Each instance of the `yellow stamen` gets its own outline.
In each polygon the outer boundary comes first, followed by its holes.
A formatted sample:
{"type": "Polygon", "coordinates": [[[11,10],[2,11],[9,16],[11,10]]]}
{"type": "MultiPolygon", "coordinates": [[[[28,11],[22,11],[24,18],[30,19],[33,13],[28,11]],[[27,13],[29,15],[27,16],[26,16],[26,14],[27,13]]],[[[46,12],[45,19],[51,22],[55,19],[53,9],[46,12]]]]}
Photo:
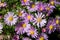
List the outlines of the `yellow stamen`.
{"type": "Polygon", "coordinates": [[[24,2],[27,2],[27,0],[24,0],[24,2]]]}
{"type": "Polygon", "coordinates": [[[51,1],[50,4],[53,5],[54,5],[54,1],[51,1]]]}
{"type": "Polygon", "coordinates": [[[11,16],[7,19],[10,21],[13,21],[13,16],[11,16]]]}
{"type": "Polygon", "coordinates": [[[25,23],[22,25],[24,29],[26,27],[26,23],[25,23]]]}
{"type": "Polygon", "coordinates": [[[37,22],[41,22],[42,20],[42,18],[37,18],[37,22]]]}
{"type": "Polygon", "coordinates": [[[57,18],[56,23],[57,24],[59,24],[59,20],[57,18]]]}
{"type": "Polygon", "coordinates": [[[50,10],[50,7],[45,8],[48,10],[50,10]]]}
{"type": "Polygon", "coordinates": [[[49,28],[51,31],[53,29],[53,25],[50,25],[49,28]]]}
{"type": "Polygon", "coordinates": [[[34,33],[33,29],[32,31],[31,29],[30,34],[33,35],[34,33]]]}
{"type": "Polygon", "coordinates": [[[44,10],[42,9],[44,8],[40,7],[40,11],[44,10]]]}
{"type": "Polygon", "coordinates": [[[34,6],[36,5],[32,4],[32,8],[36,7],[34,6]]]}
{"type": "Polygon", "coordinates": [[[21,11],[18,15],[18,16],[22,16],[22,15],[21,11]]]}
{"type": "Polygon", "coordinates": [[[39,40],[44,40],[44,37],[40,37],[39,40]]]}
{"type": "Polygon", "coordinates": [[[31,18],[31,16],[29,15],[27,17],[29,21],[31,18]]]}

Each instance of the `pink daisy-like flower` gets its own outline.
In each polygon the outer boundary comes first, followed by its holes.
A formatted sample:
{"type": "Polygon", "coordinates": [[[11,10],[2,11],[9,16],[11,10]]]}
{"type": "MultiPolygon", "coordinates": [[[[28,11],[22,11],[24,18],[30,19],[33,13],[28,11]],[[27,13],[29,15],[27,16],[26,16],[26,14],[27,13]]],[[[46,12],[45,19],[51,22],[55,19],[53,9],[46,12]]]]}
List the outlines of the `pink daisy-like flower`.
{"type": "Polygon", "coordinates": [[[44,17],[46,16],[44,14],[40,13],[36,14],[35,13],[35,17],[33,21],[33,25],[37,24],[38,27],[43,27],[46,23],[46,19],[44,17]]]}
{"type": "Polygon", "coordinates": [[[8,14],[5,14],[4,17],[4,22],[8,25],[10,26],[15,25],[18,19],[17,15],[14,14],[14,12],[8,12],[8,14]]]}
{"type": "Polygon", "coordinates": [[[20,0],[22,5],[29,5],[30,1],[31,0],[20,0]]]}
{"type": "Polygon", "coordinates": [[[29,24],[25,22],[21,22],[17,24],[15,30],[17,34],[24,34],[27,30],[28,32],[29,27],[30,29],[30,24],[29,24]]]}
{"type": "Polygon", "coordinates": [[[32,37],[33,38],[37,37],[38,34],[37,29],[36,29],[32,27],[28,29],[27,34],[27,35],[32,37]]]}
{"type": "Polygon", "coordinates": [[[48,40],[48,36],[44,33],[42,33],[39,35],[38,36],[37,40],[48,40]]]}

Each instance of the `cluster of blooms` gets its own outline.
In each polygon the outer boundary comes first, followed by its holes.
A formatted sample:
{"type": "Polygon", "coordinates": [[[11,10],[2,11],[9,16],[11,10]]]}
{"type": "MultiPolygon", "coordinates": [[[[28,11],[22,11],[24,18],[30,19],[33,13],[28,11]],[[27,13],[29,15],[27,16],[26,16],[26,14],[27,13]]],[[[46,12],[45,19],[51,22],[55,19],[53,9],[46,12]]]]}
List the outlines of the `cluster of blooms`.
{"type": "MultiPolygon", "coordinates": [[[[22,35],[26,33],[27,36],[31,36],[31,37],[36,39],[37,40],[48,40],[48,36],[46,35],[48,34],[52,34],[50,33],[53,32],[57,29],[60,30],[60,17],[53,18],[49,18],[48,21],[47,21],[46,17],[48,16],[49,17],[50,15],[56,7],[55,6],[55,5],[60,4],[59,2],[56,2],[56,0],[50,0],[50,2],[48,3],[38,2],[34,2],[30,0],[20,0],[21,4],[21,6],[26,6],[26,8],[28,11],[29,12],[25,12],[27,11],[21,8],[22,9],[18,10],[17,9],[18,15],[14,14],[14,12],[6,12],[8,13],[4,15],[4,20],[5,24],[9,25],[7,26],[11,26],[15,25],[15,30],[16,34],[14,35],[12,40],[19,40],[19,38],[20,40],[19,35],[22,35]],[[41,31],[39,34],[38,29],[39,27],[41,30],[41,31]],[[36,12],[34,14],[31,12],[36,12]],[[31,24],[32,22],[32,26],[31,24]],[[31,15],[31,13],[32,13],[32,14],[31,15]],[[21,21],[18,21],[19,20],[21,21]],[[17,24],[16,25],[16,23],[17,23],[17,24]],[[46,34],[46,33],[47,33],[47,34],[46,34]]],[[[32,40],[32,39],[27,37],[23,37],[22,40],[32,40]]],[[[1,3],[0,1],[0,7],[3,7],[7,5],[5,3],[1,3]]],[[[0,23],[0,31],[2,31],[3,27],[2,23],[0,23]]]]}

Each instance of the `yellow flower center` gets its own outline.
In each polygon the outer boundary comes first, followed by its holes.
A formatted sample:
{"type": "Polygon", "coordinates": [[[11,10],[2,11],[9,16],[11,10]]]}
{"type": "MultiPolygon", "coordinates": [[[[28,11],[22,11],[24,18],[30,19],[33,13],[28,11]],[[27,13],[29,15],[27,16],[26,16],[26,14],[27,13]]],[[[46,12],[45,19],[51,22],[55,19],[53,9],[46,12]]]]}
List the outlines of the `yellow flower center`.
{"type": "Polygon", "coordinates": [[[32,4],[32,8],[36,7],[34,6],[36,5],[32,4]]]}
{"type": "Polygon", "coordinates": [[[13,21],[13,16],[11,16],[7,19],[10,21],[13,21]]]}
{"type": "Polygon", "coordinates": [[[44,8],[40,7],[40,11],[44,10],[42,9],[44,8]]]}
{"type": "Polygon", "coordinates": [[[49,28],[51,31],[53,29],[53,25],[50,25],[49,28]]]}
{"type": "Polygon", "coordinates": [[[51,1],[50,4],[53,5],[54,5],[54,1],[51,1]]]}
{"type": "Polygon", "coordinates": [[[57,24],[59,24],[59,20],[57,18],[56,23],[57,24]]]}
{"type": "Polygon", "coordinates": [[[27,17],[29,21],[31,18],[31,16],[29,15],[27,17]]]}
{"type": "Polygon", "coordinates": [[[31,29],[30,34],[33,35],[34,33],[33,29],[32,31],[31,29]]]}
{"type": "Polygon", "coordinates": [[[24,2],[27,2],[27,0],[24,0],[24,2]]]}
{"type": "Polygon", "coordinates": [[[40,37],[39,40],[44,40],[44,37],[40,37]]]}
{"type": "Polygon", "coordinates": [[[22,16],[22,15],[21,11],[18,15],[18,16],[22,16]]]}
{"type": "Polygon", "coordinates": [[[41,22],[42,20],[42,18],[37,18],[37,22],[41,22]]]}
{"type": "Polygon", "coordinates": [[[50,10],[50,7],[45,8],[48,10],[50,10]]]}
{"type": "Polygon", "coordinates": [[[25,23],[22,25],[24,29],[26,27],[26,23],[25,23]]]}

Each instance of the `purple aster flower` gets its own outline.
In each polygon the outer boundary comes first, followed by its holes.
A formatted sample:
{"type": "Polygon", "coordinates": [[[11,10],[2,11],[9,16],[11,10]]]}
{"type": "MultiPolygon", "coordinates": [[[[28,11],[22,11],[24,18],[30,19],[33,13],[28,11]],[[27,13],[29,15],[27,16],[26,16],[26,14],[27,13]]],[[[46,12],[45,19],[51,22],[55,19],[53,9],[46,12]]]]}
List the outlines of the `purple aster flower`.
{"type": "Polygon", "coordinates": [[[32,27],[28,29],[27,34],[27,35],[32,37],[33,38],[37,37],[38,34],[37,29],[33,28],[33,26],[30,26],[32,27]]]}
{"type": "Polygon", "coordinates": [[[35,2],[31,2],[29,6],[27,6],[28,11],[32,12],[36,11],[38,7],[37,6],[38,2],[34,3],[35,2]]]}
{"type": "Polygon", "coordinates": [[[31,23],[34,17],[32,14],[29,14],[27,13],[24,18],[24,21],[29,22],[30,21],[31,23]]]}
{"type": "Polygon", "coordinates": [[[22,5],[29,5],[30,0],[20,0],[22,5]]]}
{"type": "Polygon", "coordinates": [[[25,15],[27,14],[25,10],[17,10],[18,14],[18,17],[20,17],[20,19],[24,19],[25,15]]]}
{"type": "Polygon", "coordinates": [[[59,2],[56,0],[50,0],[50,4],[52,5],[56,5],[59,4],[60,6],[60,2],[59,2]]]}
{"type": "Polygon", "coordinates": [[[27,37],[25,37],[21,39],[24,40],[33,40],[27,37]]]}
{"type": "Polygon", "coordinates": [[[51,34],[52,31],[53,33],[56,29],[55,25],[57,24],[55,23],[54,19],[49,19],[48,23],[46,27],[48,34],[51,34]]]}
{"type": "Polygon", "coordinates": [[[27,30],[28,32],[29,27],[30,29],[30,24],[29,24],[25,22],[21,22],[17,24],[15,30],[17,34],[24,34],[27,30]]]}
{"type": "Polygon", "coordinates": [[[45,9],[47,13],[46,17],[47,15],[48,17],[51,13],[52,11],[53,13],[53,9],[56,7],[49,4],[47,4],[45,5],[45,9]]]}
{"type": "Polygon", "coordinates": [[[56,17],[54,21],[55,21],[57,30],[60,31],[60,17],[56,17]]]}
{"type": "Polygon", "coordinates": [[[12,39],[13,40],[19,40],[19,35],[14,35],[12,39]]]}
{"type": "Polygon", "coordinates": [[[5,1],[3,4],[0,0],[0,7],[5,7],[7,5],[5,1]]]}
{"type": "Polygon", "coordinates": [[[56,17],[55,19],[55,23],[58,24],[60,24],[60,17],[56,17]]]}
{"type": "Polygon", "coordinates": [[[36,10],[40,12],[45,10],[45,4],[41,2],[39,3],[38,3],[37,7],[39,8],[36,10]]]}
{"type": "Polygon", "coordinates": [[[44,33],[42,33],[39,35],[38,36],[37,40],[48,40],[48,36],[44,33]]]}
{"type": "Polygon", "coordinates": [[[44,19],[45,15],[41,13],[37,13],[39,14],[35,14],[35,17],[33,21],[33,25],[37,24],[38,27],[43,27],[44,25],[45,27],[46,21],[45,17],[44,19]]]}

